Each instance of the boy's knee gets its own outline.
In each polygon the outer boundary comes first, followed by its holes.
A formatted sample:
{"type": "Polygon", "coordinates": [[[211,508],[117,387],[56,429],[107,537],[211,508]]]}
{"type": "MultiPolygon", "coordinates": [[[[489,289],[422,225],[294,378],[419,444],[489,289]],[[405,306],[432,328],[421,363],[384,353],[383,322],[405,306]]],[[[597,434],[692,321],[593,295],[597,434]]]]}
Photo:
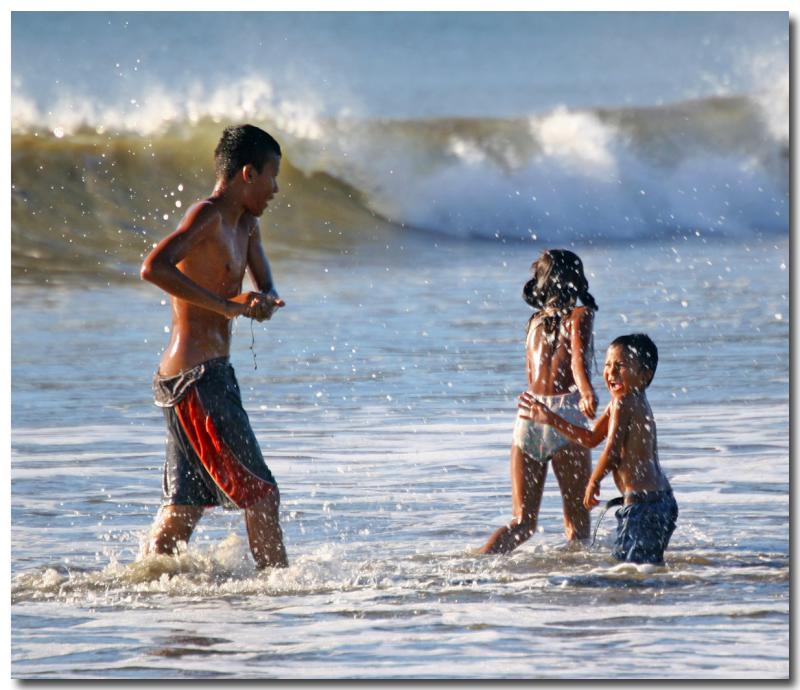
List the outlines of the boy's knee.
{"type": "Polygon", "coordinates": [[[248,508],[246,510],[272,517],[277,517],[280,504],[280,496],[276,486],[275,491],[272,491],[258,502],[248,508]]]}
{"type": "Polygon", "coordinates": [[[280,506],[280,493],[276,484],[262,501],[268,503],[276,508],[280,506]]]}

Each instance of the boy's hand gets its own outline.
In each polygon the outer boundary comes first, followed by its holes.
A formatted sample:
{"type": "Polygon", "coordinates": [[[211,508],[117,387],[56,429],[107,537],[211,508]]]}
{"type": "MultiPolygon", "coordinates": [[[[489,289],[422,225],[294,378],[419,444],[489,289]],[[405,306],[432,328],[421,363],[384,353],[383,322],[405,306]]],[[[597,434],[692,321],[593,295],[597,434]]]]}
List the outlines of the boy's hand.
{"type": "Polygon", "coordinates": [[[524,419],[528,419],[536,422],[540,424],[548,424],[548,415],[550,411],[545,405],[538,401],[527,391],[519,396],[518,408],[523,411],[519,416],[524,419]]]}
{"type": "Polygon", "coordinates": [[[264,309],[265,317],[258,320],[269,320],[277,309],[285,306],[285,302],[278,295],[273,289],[266,293],[261,293],[261,295],[265,304],[264,309]]]}
{"type": "Polygon", "coordinates": [[[225,316],[230,319],[240,316],[248,315],[249,304],[257,293],[249,292],[248,293],[244,293],[228,298],[225,302],[225,316]]]}
{"type": "Polygon", "coordinates": [[[588,511],[600,504],[599,498],[600,490],[599,483],[591,479],[587,485],[583,501],[584,506],[588,511]]]}
{"type": "Polygon", "coordinates": [[[285,306],[285,302],[273,291],[267,293],[255,292],[251,292],[243,293],[230,299],[229,302],[235,305],[229,312],[229,318],[233,318],[237,316],[244,316],[248,318],[252,318],[260,322],[270,319],[276,309],[285,306]]]}
{"type": "Polygon", "coordinates": [[[264,294],[250,291],[251,292],[242,293],[228,299],[226,303],[226,316],[231,319],[240,316],[244,316],[248,318],[253,318],[259,321],[263,321],[271,311],[268,312],[268,309],[264,294]]]}
{"type": "Polygon", "coordinates": [[[272,311],[264,295],[260,293],[250,293],[246,304],[247,308],[244,315],[257,321],[261,322],[270,318],[272,311]]]}

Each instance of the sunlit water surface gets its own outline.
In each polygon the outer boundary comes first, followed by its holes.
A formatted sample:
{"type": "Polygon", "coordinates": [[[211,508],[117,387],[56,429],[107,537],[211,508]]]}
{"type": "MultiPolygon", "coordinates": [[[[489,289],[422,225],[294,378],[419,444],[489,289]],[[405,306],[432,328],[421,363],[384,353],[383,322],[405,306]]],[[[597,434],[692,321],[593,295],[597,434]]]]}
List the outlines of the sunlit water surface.
{"type": "MultiPolygon", "coordinates": [[[[654,678],[787,677],[789,668],[789,370],[788,243],[784,238],[709,244],[695,236],[655,245],[578,247],[600,308],[595,326],[599,364],[609,339],[626,332],[646,330],[660,347],[660,365],[649,395],[658,421],[661,458],[680,503],[680,518],[663,568],[616,565],[608,558],[615,518],[605,515],[593,550],[566,550],[555,478],[548,476],[538,535],[509,557],[479,557],[474,550],[511,514],[507,459],[517,395],[524,387],[524,325],[529,312],[519,295],[537,246],[479,243],[445,246],[397,244],[371,257],[308,256],[272,266],[287,307],[273,321],[253,328],[258,369],[254,369],[250,323],[236,323],[233,358],[251,420],[282,493],[282,519],[291,565],[286,571],[256,572],[248,551],[240,514],[213,510],[203,519],[188,549],[178,557],[139,558],[140,545],[159,505],[164,442],[161,412],[151,404],[149,385],[169,324],[169,310],[157,289],[147,285],[74,287],[14,286],[12,292],[12,676],[19,678],[654,678]]],[[[616,495],[610,478],[603,484],[603,501],[616,495]]],[[[603,403],[609,398],[596,371],[594,380],[603,403]]]]}

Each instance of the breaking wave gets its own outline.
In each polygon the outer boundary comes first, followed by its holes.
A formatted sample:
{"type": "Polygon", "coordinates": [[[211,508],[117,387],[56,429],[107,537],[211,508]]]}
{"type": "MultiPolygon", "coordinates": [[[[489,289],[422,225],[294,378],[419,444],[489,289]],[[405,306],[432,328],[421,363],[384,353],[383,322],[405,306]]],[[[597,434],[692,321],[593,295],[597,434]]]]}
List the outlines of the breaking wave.
{"type": "Polygon", "coordinates": [[[244,80],[206,97],[171,98],[160,92],[125,110],[87,105],[41,112],[21,94],[12,98],[12,270],[15,278],[44,271],[129,275],[153,242],[173,228],[190,203],[207,195],[213,185],[212,153],[222,125],[248,120],[273,132],[284,147],[280,195],[263,222],[272,251],[310,246],[330,250],[405,233],[465,239],[539,240],[550,243],[649,240],[683,232],[741,238],[756,233],[789,232],[788,78],[752,96],[722,96],[653,107],[573,110],[564,107],[523,117],[390,120],[316,115],[313,107],[277,99],[267,83],[244,80]]]}

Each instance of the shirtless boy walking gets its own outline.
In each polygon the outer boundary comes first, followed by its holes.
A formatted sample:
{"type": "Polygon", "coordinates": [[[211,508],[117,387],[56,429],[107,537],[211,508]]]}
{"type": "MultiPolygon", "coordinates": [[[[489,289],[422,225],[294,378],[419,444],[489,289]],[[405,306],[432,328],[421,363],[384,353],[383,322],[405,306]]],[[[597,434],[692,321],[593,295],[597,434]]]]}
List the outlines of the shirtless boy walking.
{"type": "Polygon", "coordinates": [[[661,469],[658,456],[656,425],[646,394],[656,370],[659,355],[656,346],[647,335],[639,333],[617,337],[610,345],[607,351],[603,375],[612,399],[602,416],[591,431],[568,422],[525,393],[520,398],[520,407],[525,417],[554,427],[565,436],[586,447],[595,447],[605,439],[606,444],[585,490],[584,503],[587,510],[597,506],[601,480],[611,471],[617,487],[624,497],[624,506],[616,512],[618,522],[616,543],[612,556],[617,560],[636,563],[662,564],[664,552],[676,525],[678,509],[670,484],[661,469]]]}
{"type": "Polygon", "coordinates": [[[226,128],[215,150],[216,184],[210,197],[190,207],[177,229],[159,243],[145,259],[140,276],[171,295],[172,317],[171,337],[153,381],[155,401],[164,411],[168,434],[161,509],[155,521],[145,553],[172,554],[179,542],[187,542],[206,507],[243,508],[251,553],[258,568],[288,565],[278,516],[279,496],[277,484],[266,464],[244,408],[229,356],[233,318],[244,316],[263,322],[284,304],[275,291],[257,220],[278,190],[277,180],[281,157],[280,145],[267,133],[251,124],[226,128]],[[241,293],[246,269],[258,291],[241,293]]]}

